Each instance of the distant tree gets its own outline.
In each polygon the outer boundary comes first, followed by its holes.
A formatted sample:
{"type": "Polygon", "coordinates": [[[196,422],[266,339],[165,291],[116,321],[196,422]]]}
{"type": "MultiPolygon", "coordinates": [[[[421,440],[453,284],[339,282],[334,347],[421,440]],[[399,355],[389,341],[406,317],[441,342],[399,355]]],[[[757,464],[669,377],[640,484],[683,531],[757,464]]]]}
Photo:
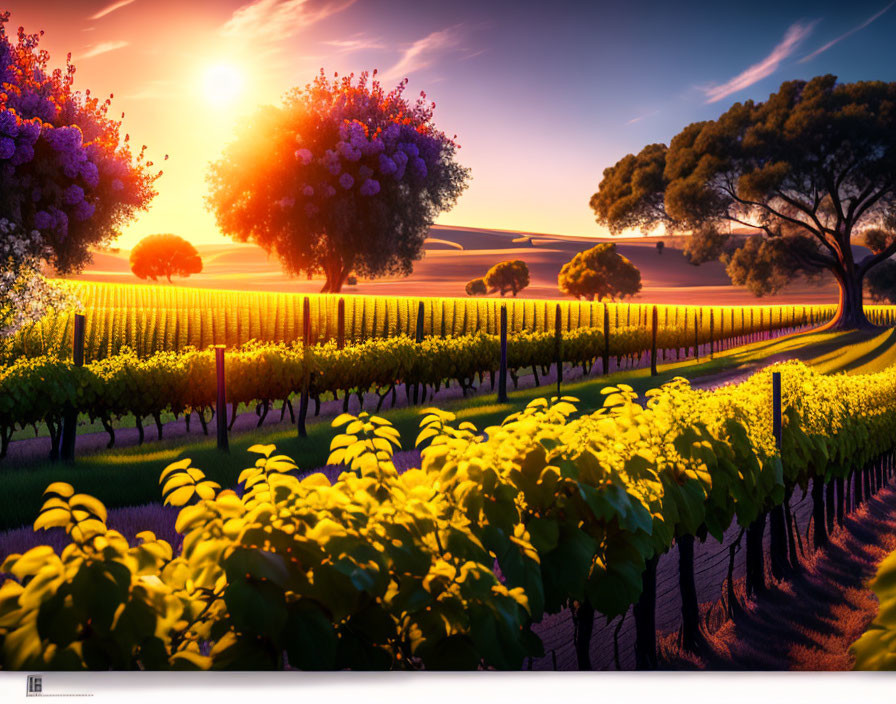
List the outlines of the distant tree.
{"type": "Polygon", "coordinates": [[[171,276],[187,277],[202,272],[202,260],[194,246],[186,240],[174,234],[158,234],[145,237],[132,249],[129,260],[132,272],[139,278],[155,281],[162,275],[171,283],[171,276]]]}
{"type": "Polygon", "coordinates": [[[476,296],[485,295],[489,292],[484,278],[476,278],[467,283],[465,287],[465,291],[468,296],[476,296]]]}
{"type": "Polygon", "coordinates": [[[286,270],[295,276],[303,272],[324,273],[326,280],[321,292],[339,292],[351,271],[368,278],[397,274],[408,275],[422,254],[424,241],[438,213],[451,208],[466,186],[469,171],[455,162],[456,143],[433,126],[434,103],[427,103],[423,92],[414,104],[403,97],[406,80],[388,93],[364,71],[356,82],[353,74],[331,82],[322,72],[312,83],[287,93],[282,107],[267,106],[241,124],[236,139],[225,148],[222,158],[212,164],[208,179],[211,191],[207,201],[222,231],[240,241],[254,241],[280,258],[286,270]]]}
{"type": "Polygon", "coordinates": [[[866,277],[866,283],[870,297],[876,302],[883,303],[896,304],[896,262],[892,259],[886,259],[870,271],[866,277]]]}
{"type": "Polygon", "coordinates": [[[573,259],[562,267],[558,279],[558,287],[564,294],[587,299],[601,301],[605,297],[613,299],[636,295],[642,288],[640,271],[627,258],[617,253],[615,243],[601,243],[590,249],[576,254],[573,259]]]}
{"type": "Polygon", "coordinates": [[[26,34],[21,27],[15,41],[5,33],[10,14],[0,12],[0,215],[27,233],[38,231],[40,238],[38,256],[62,272],[79,271],[90,259],[90,247],[105,245],[118,236],[120,227],[132,219],[156,194],[152,186],[161,173],[149,173],[153,163],[144,159],[145,147],[134,161],[128,145],[129,136],[120,137],[121,122],[108,117],[112,97],[104,101],[73,89],[75,67],[68,61],[64,70],[50,70],[48,52],[38,48],[40,34],[26,34]]]}
{"type": "Polygon", "coordinates": [[[732,239],[729,235],[720,232],[712,225],[704,225],[695,229],[689,236],[684,238],[683,250],[685,257],[690,264],[696,266],[709,261],[718,260],[726,253],[730,254],[732,239]]]}
{"type": "Polygon", "coordinates": [[[358,282],[358,281],[357,277],[353,274],[349,274],[346,280],[346,285],[351,286],[356,286],[358,282]]]}
{"type": "Polygon", "coordinates": [[[530,280],[528,266],[521,260],[510,260],[495,265],[485,274],[484,281],[491,292],[499,291],[502,297],[510,290],[515,298],[516,294],[528,286],[530,280]]]}
{"type": "Polygon", "coordinates": [[[840,84],[831,75],[785,83],[763,103],[737,103],[716,120],[692,123],[666,144],[648,145],[638,155],[629,154],[604,172],[603,181],[590,201],[599,222],[615,232],[634,227],[649,229],[663,224],[667,233],[702,232],[692,263],[716,254],[726,259],[731,280],[750,286],[754,292],[773,293],[797,276],[833,275],[840,289],[838,310],[829,327],[835,329],[871,327],[862,309],[862,283],[866,275],[896,251],[896,83],[864,82],[840,84]],[[742,255],[724,252],[723,223],[733,223],[758,230],[758,236],[741,241],[742,255]],[[877,227],[883,234],[868,243],[871,253],[857,262],[851,245],[861,242],[865,231],[877,227]]]}

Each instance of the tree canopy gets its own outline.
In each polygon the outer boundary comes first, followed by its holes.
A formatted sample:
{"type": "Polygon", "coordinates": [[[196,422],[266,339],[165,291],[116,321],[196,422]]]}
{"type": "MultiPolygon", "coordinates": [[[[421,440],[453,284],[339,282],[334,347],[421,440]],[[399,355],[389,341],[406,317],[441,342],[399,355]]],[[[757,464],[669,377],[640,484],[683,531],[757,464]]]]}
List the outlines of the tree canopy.
{"type": "Polygon", "coordinates": [[[485,279],[480,277],[472,280],[467,283],[465,287],[465,291],[468,296],[475,296],[486,295],[488,292],[488,288],[486,284],[485,279]]]}
{"type": "Polygon", "coordinates": [[[40,34],[27,34],[20,27],[15,41],[6,34],[9,12],[0,13],[0,215],[27,232],[37,231],[41,235],[37,254],[63,272],[76,271],[89,261],[89,247],[106,244],[156,195],[152,185],[162,172],[151,173],[152,162],[145,159],[145,146],[134,160],[129,149],[129,136],[120,137],[121,121],[110,118],[111,98],[104,100],[73,89],[75,70],[69,59],[64,70],[49,70],[49,53],[38,48],[40,34]]]}
{"type": "Polygon", "coordinates": [[[413,104],[403,97],[406,79],[389,93],[365,72],[355,81],[354,74],[329,80],[322,71],[311,84],[287,92],[282,107],[264,107],[242,124],[234,141],[225,148],[222,158],[210,166],[208,202],[222,231],[240,241],[253,241],[277,255],[290,274],[323,273],[326,279],[322,292],[339,292],[350,271],[367,278],[411,273],[413,262],[421,256],[424,240],[438,213],[451,208],[464,189],[470,172],[455,162],[456,142],[435,128],[433,120],[434,103],[428,103],[423,92],[413,104]]]}
{"type": "Polygon", "coordinates": [[[495,265],[483,276],[486,285],[491,292],[499,291],[502,297],[509,291],[514,296],[529,285],[530,280],[528,267],[523,260],[508,260],[495,265]]]}
{"type": "Polygon", "coordinates": [[[838,83],[835,76],[827,75],[807,81],[787,81],[765,101],[737,103],[717,119],[691,124],[671,139],[669,146],[654,143],[608,167],[591,203],[599,222],[615,233],[628,228],[665,228],[666,233],[691,232],[698,236],[691,258],[694,263],[721,256],[734,283],[748,286],[757,294],[773,293],[797,276],[833,275],[840,287],[840,306],[831,328],[868,327],[862,308],[862,282],[869,271],[896,251],[896,83],[874,82],[838,83]],[[725,231],[730,224],[754,230],[758,233],[733,252],[725,252],[725,231]],[[856,261],[851,245],[864,243],[871,253],[856,261]]]}
{"type": "Polygon", "coordinates": [[[877,266],[870,270],[866,278],[867,287],[872,300],[882,303],[892,304],[896,304],[896,262],[892,259],[886,259],[877,266]]]}
{"type": "Polygon", "coordinates": [[[171,283],[171,276],[187,277],[202,272],[202,260],[197,250],[190,242],[174,234],[158,234],[145,237],[132,250],[129,259],[131,270],[138,278],[156,281],[161,275],[171,283]]]}
{"type": "Polygon", "coordinates": [[[631,261],[617,252],[615,243],[601,243],[592,248],[576,254],[573,259],[562,267],[558,277],[558,287],[562,293],[591,301],[606,298],[616,299],[636,295],[642,288],[640,272],[631,261]]]}

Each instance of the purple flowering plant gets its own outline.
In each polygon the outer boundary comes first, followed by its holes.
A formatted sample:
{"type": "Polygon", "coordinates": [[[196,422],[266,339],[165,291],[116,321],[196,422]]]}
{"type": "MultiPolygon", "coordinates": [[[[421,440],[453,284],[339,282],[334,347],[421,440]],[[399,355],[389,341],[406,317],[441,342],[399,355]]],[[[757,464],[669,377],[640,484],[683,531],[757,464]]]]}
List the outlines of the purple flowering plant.
{"type": "Polygon", "coordinates": [[[433,125],[434,103],[428,101],[424,92],[413,103],[404,97],[407,79],[389,92],[376,80],[376,72],[329,78],[322,71],[310,84],[287,92],[282,107],[265,107],[249,120],[208,174],[211,191],[207,201],[223,231],[241,241],[253,241],[278,254],[290,274],[324,274],[324,292],[339,292],[350,272],[367,277],[410,273],[414,261],[422,255],[423,242],[438,213],[451,208],[466,186],[470,171],[454,161],[458,144],[433,125]]]}
{"type": "Polygon", "coordinates": [[[69,53],[65,69],[50,69],[48,52],[37,47],[42,33],[28,34],[20,27],[14,40],[6,31],[9,12],[0,13],[0,214],[28,231],[37,230],[46,245],[47,258],[62,272],[80,269],[89,259],[89,247],[109,243],[118,233],[119,228],[147,206],[156,193],[152,186],[162,172],[152,173],[152,162],[146,159],[145,146],[135,159],[130,152],[128,135],[120,136],[121,121],[110,118],[111,98],[104,100],[73,89],[75,70],[69,53]]]}

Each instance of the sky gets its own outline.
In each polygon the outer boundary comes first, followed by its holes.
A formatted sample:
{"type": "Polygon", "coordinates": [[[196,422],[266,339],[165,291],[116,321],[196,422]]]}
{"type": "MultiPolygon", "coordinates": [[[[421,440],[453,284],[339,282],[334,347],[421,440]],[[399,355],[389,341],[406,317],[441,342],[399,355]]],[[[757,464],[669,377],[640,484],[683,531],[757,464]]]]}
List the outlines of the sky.
{"type": "Polygon", "coordinates": [[[173,232],[197,244],[226,243],[205,205],[207,166],[230,140],[235,126],[259,106],[277,104],[288,89],[308,83],[320,69],[341,74],[376,69],[387,88],[408,77],[408,97],[423,91],[436,102],[435,125],[459,141],[458,161],[472,170],[471,184],[453,209],[439,216],[438,224],[582,236],[605,236],[588,204],[605,168],[649,143],[666,142],[690,122],[715,118],[736,102],[765,99],[784,81],[831,73],[843,81],[896,79],[896,2],[637,2],[528,2],[524,0],[144,0],[9,0],[0,7],[11,11],[11,27],[46,31],[41,43],[58,66],[70,51],[77,70],[75,87],[113,96],[113,113],[125,112],[123,130],[165,169],[150,209],[125,228],[118,244],[127,249],[148,233],[173,232]]]}

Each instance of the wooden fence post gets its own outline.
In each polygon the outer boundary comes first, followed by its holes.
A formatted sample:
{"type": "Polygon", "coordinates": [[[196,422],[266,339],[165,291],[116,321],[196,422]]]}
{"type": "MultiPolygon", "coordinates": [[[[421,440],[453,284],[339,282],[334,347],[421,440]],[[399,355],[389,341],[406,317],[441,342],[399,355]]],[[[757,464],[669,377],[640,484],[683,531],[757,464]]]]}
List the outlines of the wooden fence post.
{"type": "Polygon", "coordinates": [[[699,360],[700,356],[699,353],[699,336],[702,326],[702,308],[699,307],[694,310],[695,316],[695,336],[694,340],[695,344],[694,348],[695,360],[699,360]]]}
{"type": "Polygon", "coordinates": [[[345,343],[345,299],[340,297],[337,306],[337,349],[341,350],[344,349],[345,343]]]}
{"type": "Polygon", "coordinates": [[[652,340],[651,345],[651,376],[657,376],[657,344],[658,322],[658,310],[656,305],[652,305],[652,328],[651,336],[652,340]]]}
{"type": "Polygon", "coordinates": [[[556,304],[555,327],[555,357],[557,372],[557,394],[560,395],[561,384],[563,379],[562,341],[562,311],[560,303],[556,304]]]}
{"type": "Polygon", "coordinates": [[[507,393],[507,312],[506,305],[502,305],[500,311],[500,360],[498,386],[498,401],[502,403],[507,402],[508,398],[507,393]]]}
{"type": "MultiPolygon", "coordinates": [[[[74,461],[78,414],[76,407],[70,407],[65,410],[61,438],[61,460],[70,463],[74,461]]],[[[74,314],[74,328],[72,354],[73,365],[80,368],[84,363],[85,317],[80,314],[74,314]]]]}
{"type": "MultiPolygon", "coordinates": [[[[415,341],[418,345],[423,341],[424,337],[425,307],[424,303],[421,299],[418,304],[415,334],[415,341]]],[[[419,382],[415,381],[413,388],[413,404],[417,405],[419,401],[419,382]]]]}
{"type": "Polygon", "coordinates": [[[709,356],[711,360],[713,358],[714,350],[714,342],[713,338],[714,334],[714,312],[713,308],[710,308],[709,315],[709,356]]]}
{"type": "Polygon", "coordinates": [[[226,402],[224,357],[225,345],[215,345],[217,393],[215,415],[216,413],[217,439],[217,449],[229,452],[226,402]]]}
{"type": "Polygon", "coordinates": [[[773,372],[772,377],[772,393],[773,397],[772,401],[773,407],[773,433],[777,449],[782,450],[782,419],[781,396],[781,372],[773,372]]]}
{"type": "Polygon", "coordinates": [[[306,425],[305,425],[307,414],[309,399],[310,373],[308,366],[308,350],[310,339],[310,300],[306,296],[303,301],[303,377],[300,401],[300,406],[297,423],[298,427],[298,434],[300,438],[307,437],[306,425]]]}
{"type": "Polygon", "coordinates": [[[608,304],[603,304],[603,325],[604,337],[603,362],[603,375],[609,375],[609,342],[610,338],[609,317],[609,313],[608,304]]]}
{"type": "MultiPolygon", "coordinates": [[[[783,578],[789,569],[797,567],[798,561],[791,531],[791,517],[789,503],[791,493],[789,489],[785,494],[784,502],[772,508],[769,515],[770,537],[769,552],[772,575],[777,579],[783,578]],[[788,538],[791,545],[790,553],[788,555],[788,538]]],[[[772,401],[773,435],[776,447],[780,453],[782,444],[781,372],[772,372],[772,401]]]]}

